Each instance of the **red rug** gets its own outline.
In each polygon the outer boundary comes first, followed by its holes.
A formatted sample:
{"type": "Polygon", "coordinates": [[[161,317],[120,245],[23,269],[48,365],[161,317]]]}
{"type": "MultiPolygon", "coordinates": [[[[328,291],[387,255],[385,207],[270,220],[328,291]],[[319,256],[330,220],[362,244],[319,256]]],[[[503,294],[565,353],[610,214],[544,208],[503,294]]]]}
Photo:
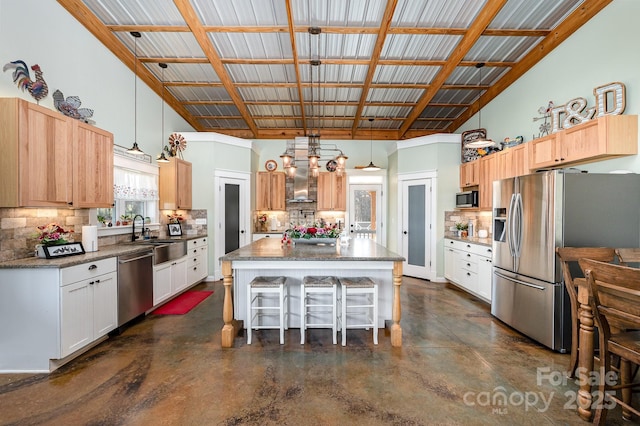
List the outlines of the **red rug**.
{"type": "Polygon", "coordinates": [[[186,314],[201,302],[213,293],[213,291],[187,291],[152,312],[153,314],[168,315],[179,315],[186,314]]]}

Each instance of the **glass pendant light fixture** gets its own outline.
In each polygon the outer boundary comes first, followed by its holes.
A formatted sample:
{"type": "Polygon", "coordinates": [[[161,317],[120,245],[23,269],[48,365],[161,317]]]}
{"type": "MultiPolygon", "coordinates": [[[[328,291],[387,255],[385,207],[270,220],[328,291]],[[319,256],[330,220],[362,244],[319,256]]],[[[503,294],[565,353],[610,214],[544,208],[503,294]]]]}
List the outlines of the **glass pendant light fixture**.
{"type": "Polygon", "coordinates": [[[162,103],[161,136],[161,151],[157,159],[157,163],[167,163],[170,161],[165,157],[164,144],[164,102],[165,104],[164,96],[165,84],[164,75],[164,71],[167,67],[167,63],[158,63],[162,70],[161,75],[162,73],[162,103]]]}
{"type": "Polygon", "coordinates": [[[141,32],[129,32],[134,38],[134,141],[132,147],[126,150],[128,153],[136,155],[142,155],[145,153],[138,147],[137,140],[137,77],[137,64],[138,60],[137,55],[137,39],[141,37],[141,32]]]}
{"type": "Polygon", "coordinates": [[[381,169],[381,168],[375,165],[372,161],[372,124],[374,119],[373,118],[369,118],[370,126],[370,161],[369,165],[363,168],[362,170],[367,171],[377,171],[381,169]]]}
{"type": "MultiPolygon", "coordinates": [[[[464,146],[468,148],[483,148],[493,146],[495,145],[494,141],[490,139],[486,138],[486,136],[482,136],[477,139],[473,141],[466,143],[464,146]]],[[[475,65],[478,70],[480,87],[482,85],[482,73],[481,71],[485,64],[483,63],[479,63],[475,65]]],[[[479,105],[478,116],[479,124],[477,129],[482,129],[481,122],[481,112],[482,106],[479,105]]]]}

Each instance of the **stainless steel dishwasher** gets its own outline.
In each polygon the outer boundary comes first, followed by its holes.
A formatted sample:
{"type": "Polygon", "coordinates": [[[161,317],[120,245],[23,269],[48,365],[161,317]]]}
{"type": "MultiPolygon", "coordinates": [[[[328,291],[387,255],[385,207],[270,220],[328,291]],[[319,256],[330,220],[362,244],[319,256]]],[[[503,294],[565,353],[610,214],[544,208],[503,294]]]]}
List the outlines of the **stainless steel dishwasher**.
{"type": "Polygon", "coordinates": [[[148,250],[127,255],[122,255],[118,257],[118,327],[120,327],[129,321],[144,313],[153,307],[153,252],[151,246],[148,250]]]}

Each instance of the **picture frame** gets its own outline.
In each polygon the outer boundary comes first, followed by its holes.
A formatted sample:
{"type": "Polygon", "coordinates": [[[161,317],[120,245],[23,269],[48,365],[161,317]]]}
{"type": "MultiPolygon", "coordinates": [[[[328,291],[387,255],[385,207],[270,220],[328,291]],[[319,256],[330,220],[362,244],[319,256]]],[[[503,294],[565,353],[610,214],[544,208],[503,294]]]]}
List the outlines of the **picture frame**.
{"type": "Polygon", "coordinates": [[[74,242],[72,243],[61,244],[55,245],[46,245],[42,246],[42,250],[43,250],[46,258],[51,259],[61,257],[85,254],[84,248],[81,242],[74,242]]]}
{"type": "Polygon", "coordinates": [[[181,236],[182,234],[181,224],[179,223],[171,223],[167,225],[168,227],[168,234],[171,236],[181,236]]]}

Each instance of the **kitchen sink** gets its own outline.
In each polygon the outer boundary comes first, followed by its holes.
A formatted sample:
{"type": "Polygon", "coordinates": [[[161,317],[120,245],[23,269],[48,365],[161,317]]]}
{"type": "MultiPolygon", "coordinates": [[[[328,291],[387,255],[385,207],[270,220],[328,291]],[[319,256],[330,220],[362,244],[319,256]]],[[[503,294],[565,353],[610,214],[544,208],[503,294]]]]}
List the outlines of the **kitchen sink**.
{"type": "Polygon", "coordinates": [[[187,251],[187,246],[186,241],[180,240],[155,240],[140,240],[132,243],[138,245],[148,245],[153,247],[154,259],[154,265],[158,265],[167,262],[180,258],[186,255],[187,251]]]}

